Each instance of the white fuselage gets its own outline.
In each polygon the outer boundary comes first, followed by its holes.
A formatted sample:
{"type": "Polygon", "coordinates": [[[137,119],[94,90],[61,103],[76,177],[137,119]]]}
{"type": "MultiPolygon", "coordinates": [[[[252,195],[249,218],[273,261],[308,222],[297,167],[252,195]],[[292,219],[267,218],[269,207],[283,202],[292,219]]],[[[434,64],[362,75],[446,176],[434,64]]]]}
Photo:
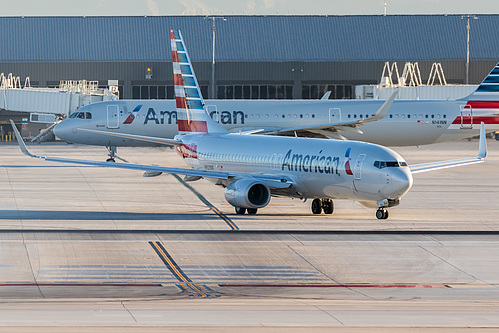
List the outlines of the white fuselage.
{"type": "MultiPolygon", "coordinates": [[[[470,109],[464,109],[467,101],[415,101],[395,100],[388,115],[383,119],[360,126],[361,133],[344,128],[340,133],[344,138],[392,146],[422,145],[471,137],[479,134],[479,126],[471,126],[470,122],[476,125],[484,120],[487,132],[499,130],[499,118],[494,115],[495,110],[473,110],[473,118],[467,117],[462,118],[470,109]]],[[[323,124],[367,118],[376,112],[385,101],[375,100],[225,100],[206,100],[208,113],[219,123],[231,132],[238,132],[263,129],[270,130],[300,126],[323,124]]],[[[81,108],[75,113],[76,117],[64,120],[54,128],[54,133],[61,139],[69,142],[95,145],[116,146],[144,146],[152,144],[146,142],[79,131],[80,128],[163,138],[172,138],[178,133],[176,108],[174,100],[123,100],[94,103],[81,108]]]]}
{"type": "Polygon", "coordinates": [[[177,150],[187,164],[196,169],[221,171],[246,174],[287,176],[293,180],[294,185],[281,191],[273,191],[273,195],[282,195],[303,198],[324,198],[347,199],[369,202],[375,202],[386,199],[397,200],[407,192],[412,185],[412,175],[404,160],[395,152],[388,148],[373,144],[353,141],[328,140],[305,138],[254,136],[235,134],[224,134],[222,135],[187,135],[182,138],[184,145],[177,150]],[[376,161],[386,163],[389,167],[380,167],[376,161]]]}

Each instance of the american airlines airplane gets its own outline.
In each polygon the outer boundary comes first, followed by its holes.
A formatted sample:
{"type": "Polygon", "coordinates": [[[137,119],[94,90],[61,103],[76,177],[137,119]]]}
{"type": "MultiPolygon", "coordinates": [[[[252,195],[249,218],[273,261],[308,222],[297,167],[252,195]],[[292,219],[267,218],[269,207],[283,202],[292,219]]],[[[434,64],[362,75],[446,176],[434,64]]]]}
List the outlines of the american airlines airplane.
{"type": "Polygon", "coordinates": [[[50,161],[180,174],[192,177],[203,177],[225,188],[225,198],[234,207],[237,214],[256,214],[258,209],[265,207],[273,196],[283,196],[303,199],[312,198],[312,213],[332,214],[334,209],[332,199],[346,199],[358,201],[368,207],[377,208],[376,216],[379,220],[389,218],[386,208],[398,205],[402,196],[409,191],[413,183],[412,174],[483,162],[487,154],[483,121],[481,125],[478,157],[408,166],[402,157],[392,150],[379,145],[357,141],[256,135],[229,132],[210,117],[205,105],[188,55],[180,31],[170,30],[178,123],[178,134],[172,139],[157,137],[135,136],[134,139],[159,144],[174,145],[178,153],[191,168],[176,168],[147,165],[80,160],[35,155],[28,151],[17,129],[11,121],[21,149],[26,155],[50,161]]]}
{"type": "MultiPolygon", "coordinates": [[[[460,139],[479,135],[479,124],[484,121],[487,132],[499,130],[499,63],[485,79],[473,94],[461,100],[408,101],[404,100],[387,101],[371,100],[206,100],[206,108],[214,120],[231,132],[269,134],[356,140],[391,146],[415,146],[460,139]]],[[[83,107],[55,127],[54,132],[60,139],[74,143],[108,146],[110,160],[114,160],[117,146],[141,146],[155,144],[136,140],[126,135],[172,138],[177,134],[178,116],[174,100],[119,100],[91,104],[83,107]],[[108,133],[123,134],[119,136],[110,137],[108,133]]]]}

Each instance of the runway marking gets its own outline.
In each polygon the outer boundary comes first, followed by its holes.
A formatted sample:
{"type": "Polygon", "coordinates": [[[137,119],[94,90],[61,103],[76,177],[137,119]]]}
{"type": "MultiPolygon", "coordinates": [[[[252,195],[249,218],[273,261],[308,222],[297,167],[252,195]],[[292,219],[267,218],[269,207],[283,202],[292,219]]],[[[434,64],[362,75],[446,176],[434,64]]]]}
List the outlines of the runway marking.
{"type": "Polygon", "coordinates": [[[62,287],[105,287],[109,286],[116,287],[162,287],[163,285],[158,283],[156,284],[146,284],[148,283],[143,284],[133,283],[134,284],[126,283],[0,283],[0,287],[11,287],[34,286],[42,286],[57,287],[61,286],[62,287]]]}
{"type": "Polygon", "coordinates": [[[220,287],[232,287],[237,288],[241,287],[244,288],[259,287],[282,288],[452,288],[448,285],[440,284],[433,285],[415,284],[219,284],[220,287]]]}
{"type": "Polygon", "coordinates": [[[180,282],[175,285],[178,287],[184,292],[188,293],[188,298],[213,298],[220,297],[222,294],[217,293],[204,285],[195,283],[188,277],[178,265],[165,248],[160,242],[156,241],[154,242],[149,242],[149,243],[167,267],[171,272],[180,282]]]}
{"type": "Polygon", "coordinates": [[[200,193],[184,181],[182,178],[175,174],[172,174],[177,180],[197,196],[200,200],[226,223],[232,230],[237,231],[235,230],[240,230],[238,226],[228,217],[212,204],[200,193]]]}

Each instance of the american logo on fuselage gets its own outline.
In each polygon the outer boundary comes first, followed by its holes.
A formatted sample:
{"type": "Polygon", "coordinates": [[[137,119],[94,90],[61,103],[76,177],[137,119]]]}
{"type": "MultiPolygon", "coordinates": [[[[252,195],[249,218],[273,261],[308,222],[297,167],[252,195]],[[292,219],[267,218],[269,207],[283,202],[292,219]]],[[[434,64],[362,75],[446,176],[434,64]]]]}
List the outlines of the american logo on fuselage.
{"type": "MultiPolygon", "coordinates": [[[[145,125],[152,122],[158,125],[169,124],[177,124],[178,121],[177,116],[177,111],[162,111],[156,112],[153,108],[149,108],[145,117],[144,123],[145,125]]],[[[218,121],[218,122],[222,124],[244,124],[245,122],[246,114],[242,111],[212,111],[209,116],[218,121]]]]}
{"type": "Polygon", "coordinates": [[[282,164],[282,170],[285,170],[286,167],[288,171],[310,172],[317,173],[334,174],[339,175],[339,168],[340,158],[338,157],[322,155],[323,151],[321,150],[317,155],[301,154],[293,154],[291,148],[284,157],[282,164]]]}

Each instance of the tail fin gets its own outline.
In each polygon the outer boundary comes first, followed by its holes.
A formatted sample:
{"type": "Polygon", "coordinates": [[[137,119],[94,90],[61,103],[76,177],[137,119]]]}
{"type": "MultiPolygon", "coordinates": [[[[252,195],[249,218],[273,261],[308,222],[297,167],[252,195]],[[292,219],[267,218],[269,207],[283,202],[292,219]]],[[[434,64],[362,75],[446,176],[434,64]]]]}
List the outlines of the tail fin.
{"type": "Polygon", "coordinates": [[[178,128],[179,134],[186,134],[229,133],[212,119],[206,111],[205,106],[194,71],[181,34],[180,30],[170,30],[174,80],[175,88],[178,128]]]}
{"type": "Polygon", "coordinates": [[[472,94],[465,98],[465,100],[468,100],[467,107],[468,105],[474,109],[499,109],[499,62],[485,78],[476,90],[472,94]]]}

